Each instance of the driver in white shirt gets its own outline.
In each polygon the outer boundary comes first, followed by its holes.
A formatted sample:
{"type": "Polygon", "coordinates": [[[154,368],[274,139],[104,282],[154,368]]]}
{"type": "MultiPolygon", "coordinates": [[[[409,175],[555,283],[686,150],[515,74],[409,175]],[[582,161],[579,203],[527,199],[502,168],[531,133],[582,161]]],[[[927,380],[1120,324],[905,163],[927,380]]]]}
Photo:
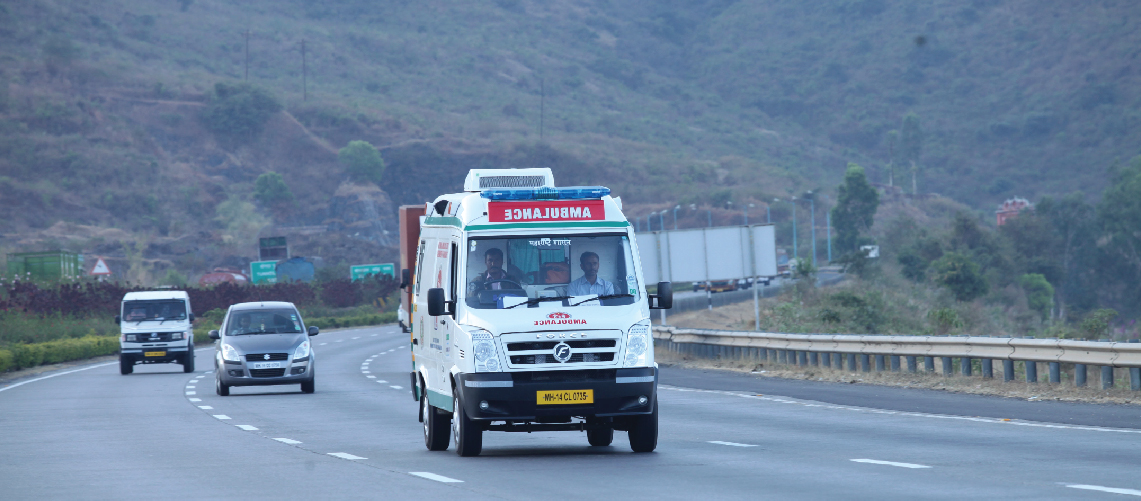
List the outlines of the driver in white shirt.
{"type": "Polygon", "coordinates": [[[595,294],[600,296],[614,294],[614,287],[612,283],[603,279],[598,277],[599,265],[599,257],[596,253],[587,251],[580,255],[580,267],[584,273],[584,276],[572,282],[568,285],[567,294],[571,296],[578,296],[595,294]]]}

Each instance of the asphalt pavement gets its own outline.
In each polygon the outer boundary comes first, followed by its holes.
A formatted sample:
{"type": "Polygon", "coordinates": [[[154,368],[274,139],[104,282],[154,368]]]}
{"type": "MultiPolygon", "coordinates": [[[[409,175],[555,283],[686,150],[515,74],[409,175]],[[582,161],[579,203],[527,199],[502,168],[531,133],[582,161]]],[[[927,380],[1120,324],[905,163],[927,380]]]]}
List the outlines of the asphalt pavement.
{"type": "Polygon", "coordinates": [[[1036,403],[1022,409],[1016,401],[909,389],[768,380],[733,374],[662,368],[659,393],[661,424],[658,451],[648,454],[632,454],[621,431],[611,447],[590,447],[583,432],[485,433],[484,453],[475,459],[426,450],[408,382],[408,337],[393,326],[325,332],[313,339],[317,363],[316,394],[302,394],[298,386],[233,388],[229,398],[214,395],[211,348],[198,351],[198,373],[184,374],[178,365],[139,366],[134,374],[122,377],[114,364],[91,364],[0,385],[0,495],[7,499],[296,498],[554,499],[961,498],[968,497],[1051,498],[1108,498],[1141,494],[1135,466],[1141,463],[1141,431],[1134,407],[1036,403]]]}

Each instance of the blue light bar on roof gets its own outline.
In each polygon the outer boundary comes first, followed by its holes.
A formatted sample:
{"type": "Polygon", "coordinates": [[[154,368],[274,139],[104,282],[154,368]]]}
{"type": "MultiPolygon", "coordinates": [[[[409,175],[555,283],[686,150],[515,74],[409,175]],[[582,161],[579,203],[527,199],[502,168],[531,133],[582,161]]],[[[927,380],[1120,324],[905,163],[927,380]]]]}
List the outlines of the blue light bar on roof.
{"type": "Polygon", "coordinates": [[[599,186],[578,186],[574,187],[552,188],[548,187],[517,189],[494,189],[481,192],[481,198],[500,201],[511,200],[566,200],[599,199],[610,194],[610,188],[599,186]]]}

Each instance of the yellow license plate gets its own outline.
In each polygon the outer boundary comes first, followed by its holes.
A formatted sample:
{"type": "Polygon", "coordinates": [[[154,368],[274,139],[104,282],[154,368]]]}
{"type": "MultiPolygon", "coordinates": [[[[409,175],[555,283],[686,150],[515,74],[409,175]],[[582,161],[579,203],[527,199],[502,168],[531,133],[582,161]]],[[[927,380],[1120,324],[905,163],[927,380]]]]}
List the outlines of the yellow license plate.
{"type": "Polygon", "coordinates": [[[152,351],[148,352],[144,352],[144,356],[149,357],[157,357],[166,356],[166,352],[164,351],[152,351]]]}
{"type": "Polygon", "coordinates": [[[574,404],[594,404],[593,390],[587,389],[585,390],[572,390],[550,391],[537,391],[537,405],[543,405],[574,404]]]}

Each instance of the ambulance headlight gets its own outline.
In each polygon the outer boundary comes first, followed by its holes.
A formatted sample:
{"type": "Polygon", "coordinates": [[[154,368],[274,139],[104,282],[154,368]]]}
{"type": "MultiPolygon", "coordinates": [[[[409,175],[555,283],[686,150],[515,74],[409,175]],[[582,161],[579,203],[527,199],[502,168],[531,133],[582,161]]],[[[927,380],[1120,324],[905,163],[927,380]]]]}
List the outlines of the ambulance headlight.
{"type": "Polygon", "coordinates": [[[502,368],[498,353],[495,345],[493,336],[486,330],[474,327],[464,327],[472,339],[472,350],[475,361],[475,366],[476,372],[499,372],[502,368]]]}
{"type": "Polygon", "coordinates": [[[648,366],[652,361],[652,355],[650,335],[650,323],[648,319],[632,326],[628,332],[624,361],[624,366],[630,367],[635,366],[648,366]]]}

